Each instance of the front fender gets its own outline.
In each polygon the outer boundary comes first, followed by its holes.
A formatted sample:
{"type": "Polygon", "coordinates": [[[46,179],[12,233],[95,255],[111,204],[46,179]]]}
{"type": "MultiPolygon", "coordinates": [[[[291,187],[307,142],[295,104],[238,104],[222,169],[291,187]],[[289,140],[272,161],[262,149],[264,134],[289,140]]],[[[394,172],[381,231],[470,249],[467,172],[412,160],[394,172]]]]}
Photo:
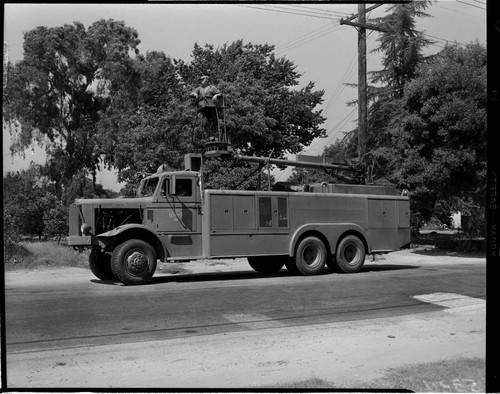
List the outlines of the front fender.
{"type": "Polygon", "coordinates": [[[150,243],[154,247],[157,254],[161,261],[165,261],[167,254],[166,248],[156,233],[148,227],[144,226],[145,225],[131,223],[119,226],[109,231],[96,235],[99,242],[105,245],[114,245],[123,242],[128,239],[142,239],[150,243]]]}
{"type": "Polygon", "coordinates": [[[367,247],[367,253],[371,252],[371,243],[367,232],[359,225],[352,223],[309,223],[298,228],[291,236],[289,248],[289,255],[294,257],[297,243],[307,233],[313,234],[314,233],[318,233],[325,237],[329,244],[330,249],[330,253],[334,254],[335,252],[336,246],[341,236],[346,233],[352,231],[358,233],[363,237],[367,247]]]}

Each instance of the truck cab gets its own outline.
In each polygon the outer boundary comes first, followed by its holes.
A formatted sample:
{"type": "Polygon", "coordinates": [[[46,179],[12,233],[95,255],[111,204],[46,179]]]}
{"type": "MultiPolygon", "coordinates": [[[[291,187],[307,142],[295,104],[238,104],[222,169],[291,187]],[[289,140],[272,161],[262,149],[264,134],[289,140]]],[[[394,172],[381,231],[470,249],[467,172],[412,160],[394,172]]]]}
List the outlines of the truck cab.
{"type": "Polygon", "coordinates": [[[201,257],[201,182],[199,173],[191,170],[167,172],[161,166],[156,173],[143,179],[134,198],[96,199],[78,199],[69,208],[70,231],[67,244],[79,249],[86,247],[92,248],[89,260],[90,267],[95,276],[104,280],[119,278],[123,283],[131,284],[148,280],[156,268],[156,260],[166,261],[174,259],[179,260],[188,260],[201,257]],[[114,263],[120,259],[124,259],[125,264],[114,263]],[[120,249],[125,256],[116,257],[120,249]],[[126,251],[130,247],[132,251],[128,257],[126,251]],[[129,246],[123,247],[126,242],[129,246]]]}

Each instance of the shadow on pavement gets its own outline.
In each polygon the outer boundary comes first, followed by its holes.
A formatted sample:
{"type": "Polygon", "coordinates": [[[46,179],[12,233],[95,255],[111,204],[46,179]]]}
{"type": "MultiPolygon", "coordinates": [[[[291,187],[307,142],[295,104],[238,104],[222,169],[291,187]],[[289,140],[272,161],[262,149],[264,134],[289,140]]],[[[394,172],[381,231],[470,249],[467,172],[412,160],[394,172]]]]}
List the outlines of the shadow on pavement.
{"type": "Polygon", "coordinates": [[[421,267],[422,266],[408,265],[403,265],[389,264],[379,265],[381,264],[373,265],[364,263],[366,264],[363,267],[360,272],[371,272],[390,271],[397,270],[412,269],[416,269],[421,267]]]}
{"type": "Polygon", "coordinates": [[[426,256],[447,257],[470,258],[486,258],[486,254],[483,252],[463,252],[453,251],[429,247],[431,248],[425,248],[412,250],[411,253],[413,254],[426,256]]]}
{"type": "MultiPolygon", "coordinates": [[[[246,280],[250,279],[283,278],[289,277],[304,278],[308,278],[305,276],[294,274],[284,268],[275,274],[264,274],[256,272],[252,270],[244,271],[216,272],[192,273],[186,273],[174,275],[168,275],[157,273],[150,282],[138,286],[143,286],[174,282],[186,283],[193,282],[224,281],[246,280]]],[[[419,266],[405,265],[387,264],[379,265],[381,264],[374,265],[367,262],[358,274],[370,272],[378,272],[421,268],[419,266]]],[[[120,281],[92,279],[89,281],[96,284],[112,286],[123,285],[120,281]]],[[[326,266],[322,273],[315,276],[342,275],[357,275],[351,274],[338,273],[333,271],[326,266]]]]}
{"type": "MultiPolygon", "coordinates": [[[[172,282],[195,282],[218,281],[228,281],[253,279],[280,278],[292,277],[299,278],[307,278],[307,277],[295,274],[290,272],[283,268],[282,270],[274,274],[262,274],[251,270],[247,271],[217,272],[194,273],[186,274],[163,276],[155,276],[148,285],[172,282]]],[[[365,265],[359,273],[389,271],[420,268],[420,266],[402,265],[386,264],[388,265],[365,265]]],[[[321,274],[315,276],[342,275],[356,275],[354,274],[345,274],[337,273],[326,267],[321,274]]]]}

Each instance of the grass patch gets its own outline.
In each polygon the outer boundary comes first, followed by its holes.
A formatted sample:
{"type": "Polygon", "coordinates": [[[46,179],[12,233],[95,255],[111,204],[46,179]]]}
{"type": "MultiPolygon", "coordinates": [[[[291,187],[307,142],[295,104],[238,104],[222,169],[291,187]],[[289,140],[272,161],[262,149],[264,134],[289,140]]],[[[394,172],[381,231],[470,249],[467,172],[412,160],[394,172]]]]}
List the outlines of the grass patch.
{"type": "Polygon", "coordinates": [[[89,249],[80,253],[63,244],[59,244],[54,241],[42,241],[40,242],[24,242],[16,245],[12,254],[4,263],[5,271],[11,271],[37,269],[67,267],[71,267],[88,268],[88,261],[89,249]]]}
{"type": "Polygon", "coordinates": [[[314,377],[299,381],[283,382],[267,386],[259,386],[259,388],[268,389],[340,389],[379,390],[409,390],[415,392],[443,392],[466,393],[485,392],[485,360],[478,358],[468,358],[455,360],[411,365],[388,370],[383,377],[369,382],[353,381],[348,386],[340,387],[333,382],[314,377]]]}
{"type": "Polygon", "coordinates": [[[329,389],[336,388],[333,382],[326,381],[322,379],[316,377],[312,377],[305,380],[279,383],[273,385],[267,386],[261,386],[269,389],[329,389]]]}
{"type": "Polygon", "coordinates": [[[445,361],[413,365],[403,367],[389,370],[385,376],[369,383],[365,388],[398,389],[403,389],[418,392],[463,392],[467,393],[480,392],[485,392],[485,360],[478,358],[468,358],[449,361],[445,361]]]}

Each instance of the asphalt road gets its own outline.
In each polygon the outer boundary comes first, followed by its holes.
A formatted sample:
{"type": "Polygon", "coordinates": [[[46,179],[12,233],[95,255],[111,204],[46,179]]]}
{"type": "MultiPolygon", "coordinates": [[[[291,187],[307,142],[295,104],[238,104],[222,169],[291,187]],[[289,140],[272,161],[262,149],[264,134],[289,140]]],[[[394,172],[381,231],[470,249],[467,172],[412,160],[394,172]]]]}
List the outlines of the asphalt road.
{"type": "Polygon", "coordinates": [[[485,300],[485,264],[470,263],[444,264],[439,255],[423,264],[417,259],[398,265],[397,256],[389,262],[380,261],[372,264],[368,259],[362,272],[348,275],[334,274],[327,270],[323,275],[312,277],[293,276],[284,269],[276,275],[267,276],[256,273],[239,262],[238,271],[196,273],[185,275],[167,275],[157,274],[151,284],[142,286],[124,286],[116,282],[103,282],[88,276],[63,277],[54,273],[54,278],[23,282],[20,273],[15,281],[6,279],[5,303],[6,307],[6,345],[7,355],[30,353],[41,351],[192,337],[215,334],[270,328],[300,326],[337,322],[353,321],[414,314],[442,309],[442,306],[416,300],[413,296],[441,292],[458,294],[485,300]]]}

